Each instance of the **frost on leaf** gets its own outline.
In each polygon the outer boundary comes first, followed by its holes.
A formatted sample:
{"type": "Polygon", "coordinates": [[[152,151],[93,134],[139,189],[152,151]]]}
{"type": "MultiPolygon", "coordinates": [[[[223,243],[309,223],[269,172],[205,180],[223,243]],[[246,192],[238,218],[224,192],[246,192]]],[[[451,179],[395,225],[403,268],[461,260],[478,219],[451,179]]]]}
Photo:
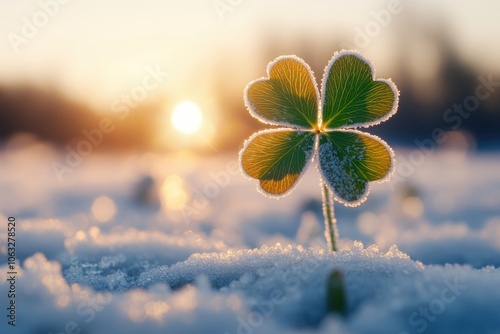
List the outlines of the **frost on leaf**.
{"type": "Polygon", "coordinates": [[[392,166],[392,158],[389,149],[380,141],[375,137],[356,131],[332,131],[321,134],[319,145],[319,166],[325,180],[336,196],[337,200],[347,205],[355,206],[361,203],[366,199],[366,195],[368,191],[368,181],[375,181],[384,178],[388,173],[392,166]]]}
{"type": "Polygon", "coordinates": [[[248,84],[244,94],[246,104],[249,110],[252,115],[265,123],[288,126],[295,128],[309,129],[315,126],[317,122],[317,115],[319,95],[313,73],[307,64],[300,58],[293,56],[286,56],[278,58],[269,64],[268,69],[268,77],[258,79],[248,84]]]}
{"type": "Polygon", "coordinates": [[[247,175],[253,178],[259,179],[261,188],[266,192],[273,195],[280,195],[285,193],[291,189],[297,181],[311,158],[314,151],[314,133],[282,129],[259,132],[248,140],[241,153],[241,164],[243,169],[247,175]]]}
{"type": "Polygon", "coordinates": [[[386,120],[396,112],[399,92],[391,80],[379,79],[374,79],[374,71],[369,61],[356,52],[342,51],[334,56],[325,70],[322,89],[322,127],[331,129],[348,127],[352,128],[360,126],[365,127],[379,123],[386,120]]]}
{"type": "Polygon", "coordinates": [[[240,154],[240,162],[243,170],[247,175],[260,181],[260,188],[266,194],[274,196],[282,195],[290,191],[299,179],[306,166],[319,153],[319,168],[326,183],[335,195],[336,200],[346,205],[355,206],[364,201],[368,192],[368,182],[380,180],[387,176],[392,167],[392,150],[379,138],[355,130],[356,127],[365,127],[384,121],[395,113],[398,105],[398,92],[391,80],[375,79],[374,71],[369,61],[355,51],[342,51],[335,54],[326,68],[322,84],[321,106],[319,102],[319,95],[311,69],[302,59],[292,56],[279,57],[270,63],[267,70],[268,76],[252,81],[245,90],[244,96],[246,105],[252,115],[267,124],[287,126],[287,129],[269,130],[255,134],[247,140],[240,154]]]}

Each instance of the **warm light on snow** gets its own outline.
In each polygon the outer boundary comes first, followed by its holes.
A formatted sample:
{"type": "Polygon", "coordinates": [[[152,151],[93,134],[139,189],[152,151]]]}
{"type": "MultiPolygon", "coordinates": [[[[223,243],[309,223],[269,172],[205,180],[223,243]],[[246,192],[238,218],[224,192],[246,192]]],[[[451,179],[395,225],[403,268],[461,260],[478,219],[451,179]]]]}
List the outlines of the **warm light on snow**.
{"type": "Polygon", "coordinates": [[[162,203],[166,209],[171,210],[182,210],[188,202],[188,194],[185,188],[184,182],[179,176],[174,174],[167,178],[163,183],[161,187],[160,194],[162,203]]]}
{"type": "MultiPolygon", "coordinates": [[[[317,173],[306,173],[300,186],[304,191],[293,193],[288,201],[269,201],[238,175],[234,153],[204,159],[179,153],[172,155],[150,154],[140,158],[112,155],[106,157],[90,155],[71,176],[71,184],[62,188],[57,180],[35,184],[28,178],[16,178],[20,167],[45,179],[54,178],[50,169],[37,166],[49,166],[54,156],[20,148],[1,151],[0,161],[5,177],[0,177],[0,187],[12,190],[0,203],[0,220],[8,221],[3,212],[28,206],[38,216],[16,222],[16,238],[22,239],[18,251],[26,259],[16,269],[16,303],[24,304],[18,315],[30,314],[30,321],[15,321],[19,333],[38,333],[40,328],[55,328],[64,333],[65,324],[72,322],[74,332],[113,333],[134,334],[147,327],[148,333],[293,333],[419,333],[490,333],[498,327],[497,313],[500,297],[500,213],[498,206],[500,183],[500,160],[498,152],[469,152],[463,163],[448,163],[448,149],[438,149],[406,179],[407,184],[396,182],[393,189],[375,186],[362,211],[338,212],[346,217],[339,226],[344,232],[336,255],[327,250],[318,191],[317,173]],[[325,286],[333,267],[343,271],[349,309],[346,317],[327,315],[325,304],[325,286]],[[158,197],[155,201],[141,201],[145,178],[158,197]],[[113,211],[115,216],[104,224],[95,217],[110,218],[113,211]],[[438,211],[444,204],[449,211],[438,211]]],[[[0,281],[0,296],[7,296],[11,286],[8,276],[0,281]]],[[[398,150],[398,155],[410,162],[411,150],[398,150]]],[[[196,135],[185,139],[196,140],[203,135],[204,125],[196,135]]],[[[0,247],[0,252],[6,256],[8,247],[5,241],[0,247]]],[[[0,234],[0,240],[8,238],[6,227],[0,234]]]]}
{"type": "Polygon", "coordinates": [[[186,134],[191,134],[197,131],[200,127],[203,119],[201,111],[198,106],[194,103],[189,101],[185,101],[178,104],[174,109],[171,116],[171,120],[174,127],[179,131],[186,134]]]}

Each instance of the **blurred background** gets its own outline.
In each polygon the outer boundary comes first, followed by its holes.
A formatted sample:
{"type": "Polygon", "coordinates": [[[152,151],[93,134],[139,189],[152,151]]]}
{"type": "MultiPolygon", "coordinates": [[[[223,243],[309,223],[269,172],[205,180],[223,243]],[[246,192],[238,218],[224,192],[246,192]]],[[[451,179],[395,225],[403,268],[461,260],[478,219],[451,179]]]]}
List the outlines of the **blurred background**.
{"type": "MultiPolygon", "coordinates": [[[[398,113],[385,122],[366,130],[383,138],[396,150],[396,170],[389,183],[373,184],[366,203],[354,209],[335,204],[339,233],[339,249],[351,249],[355,240],[388,251],[392,245],[425,264],[466,263],[477,269],[487,265],[500,266],[500,27],[500,2],[492,0],[471,1],[395,0],[338,1],[328,0],[204,0],[164,1],[31,0],[0,1],[0,222],[13,215],[17,220],[18,260],[26,261],[39,252],[48,260],[60,263],[62,276],[68,282],[89,285],[97,289],[132,289],[140,274],[158,266],[179,264],[193,254],[294,244],[321,249],[326,248],[318,171],[311,167],[295,190],[285,200],[270,200],[255,190],[257,182],[243,177],[238,166],[238,152],[252,132],[270,127],[253,119],[244,106],[243,91],[249,82],[266,75],[267,64],[280,55],[295,54],[311,65],[319,85],[326,65],[336,51],[355,48],[373,62],[378,78],[392,78],[401,92],[398,113]]],[[[0,230],[0,255],[7,257],[6,229],[0,230]]],[[[66,295],[56,300],[59,310],[70,304],[66,295]]],[[[46,320],[68,318],[52,313],[46,320]]]]}
{"type": "MultiPolygon", "coordinates": [[[[396,226],[402,219],[420,223],[406,226],[413,233],[423,226],[467,223],[468,228],[480,228],[499,215],[498,152],[500,145],[500,43],[499,3],[495,1],[351,1],[255,1],[201,0],[179,1],[81,1],[43,0],[39,1],[3,1],[0,6],[0,157],[1,214],[30,219],[62,219],[67,229],[59,243],[62,251],[69,237],[83,243],[98,232],[110,232],[126,227],[174,232],[194,231],[236,247],[253,247],[278,241],[306,244],[311,232],[323,240],[319,188],[313,167],[298,191],[282,202],[269,201],[255,191],[255,182],[242,178],[237,165],[237,153],[251,132],[269,127],[251,118],[243,103],[243,91],[248,82],[266,75],[266,65],[279,55],[294,54],[304,59],[313,69],[319,84],[331,55],[342,49],[356,49],[372,60],[379,78],[392,78],[401,91],[399,111],[390,120],[367,130],[382,137],[396,149],[398,165],[391,184],[376,185],[366,204],[355,209],[338,206],[339,228],[343,237],[388,246],[392,242],[403,244],[400,231],[388,238],[387,226],[378,233],[372,228],[390,215],[396,226]],[[436,133],[446,132],[444,139],[436,141],[436,133]]],[[[423,239],[438,232],[425,230],[423,239]]]]}
{"type": "MultiPolygon", "coordinates": [[[[248,286],[249,310],[257,304],[253,302],[270,282],[260,267],[279,265],[293,271],[298,252],[285,247],[291,244],[326,250],[318,171],[311,167],[295,190],[285,200],[270,200],[255,190],[257,182],[242,177],[238,164],[238,152],[252,132],[270,127],[252,118],[243,104],[243,90],[249,82],[266,75],[267,64],[280,55],[296,54],[311,65],[319,85],[326,65],[336,51],[355,48],[373,62],[378,78],[392,78],[401,92],[398,113],[385,122],[365,130],[384,138],[396,151],[396,170],[389,183],[373,184],[367,201],[356,209],[334,204],[339,232],[339,249],[359,253],[359,240],[367,246],[370,261],[378,246],[395,268],[381,265],[379,287],[376,271],[362,265],[367,284],[357,291],[359,308],[346,321],[360,322],[369,333],[389,324],[405,328],[411,313],[437,300],[444,277],[455,280],[469,273],[474,279],[463,281],[471,288],[436,321],[449,331],[449,323],[465,332],[488,332],[480,329],[498,322],[490,310],[498,309],[498,297],[488,289],[495,280],[492,267],[475,272],[469,269],[500,265],[500,2],[495,0],[363,0],[357,1],[323,0],[140,0],[0,0],[0,222],[16,217],[16,263],[19,267],[19,334],[69,331],[66,321],[75,320],[85,333],[136,332],[184,332],[176,327],[177,321],[198,322],[203,333],[210,322],[231,319],[225,311],[217,318],[219,294],[193,293],[191,288],[165,298],[163,290],[141,291],[156,282],[170,284],[166,276],[178,281],[173,288],[192,283],[197,274],[220,275],[230,271],[226,284],[248,286]],[[90,298],[87,290],[112,292],[115,299],[90,325],[80,311],[81,301],[90,298]],[[394,244],[403,252],[424,264],[467,264],[462,275],[455,266],[421,269],[421,263],[412,263],[420,274],[410,277],[394,244]],[[136,330],[145,319],[161,319],[167,312],[165,324],[136,330]],[[233,261],[233,254],[252,248],[251,257],[233,261]],[[249,267],[256,276],[237,276],[240,265],[249,267]],[[471,307],[483,317],[469,317],[471,307]],[[387,279],[393,273],[407,282],[387,279]],[[453,311],[462,304],[463,314],[453,311]],[[478,329],[467,325],[479,321],[478,329]]],[[[321,320],[321,307],[296,299],[285,308],[284,325],[304,322],[315,327],[321,320]]],[[[0,255],[7,259],[7,223],[0,230],[0,255]]],[[[0,293],[7,296],[7,279],[0,277],[0,293]]],[[[322,302],[318,294],[303,290],[303,295],[322,302]]],[[[364,283],[356,268],[352,282],[364,283]]],[[[231,306],[247,302],[232,299],[231,306]]]]}
{"type": "Polygon", "coordinates": [[[264,75],[267,63],[279,55],[295,53],[311,65],[319,83],[325,66],[335,51],[345,48],[359,50],[372,60],[380,78],[393,78],[401,92],[399,113],[389,121],[370,130],[394,144],[412,146],[415,140],[429,137],[433,129],[458,130],[473,148],[488,149],[499,147],[500,95],[496,91],[481,102],[465,120],[444,119],[445,112],[455,104],[463,104],[481,82],[478,77],[499,79],[500,25],[497,16],[500,4],[492,0],[473,3],[466,1],[355,1],[347,3],[339,1],[229,1],[225,0],[157,1],[68,1],[46,0],[42,1],[4,1],[1,5],[0,33],[3,37],[0,53],[0,142],[5,145],[14,135],[22,133],[59,148],[69,145],[74,148],[84,137],[82,130],[98,129],[103,118],[110,118],[114,126],[93,151],[136,151],[175,152],[182,150],[207,154],[236,151],[248,135],[264,126],[250,117],[243,104],[243,89],[248,82],[264,75]],[[172,123],[171,115],[176,106],[185,100],[195,105],[199,126],[188,130],[172,123]],[[150,81],[146,77],[155,71],[159,74],[150,81]]]}

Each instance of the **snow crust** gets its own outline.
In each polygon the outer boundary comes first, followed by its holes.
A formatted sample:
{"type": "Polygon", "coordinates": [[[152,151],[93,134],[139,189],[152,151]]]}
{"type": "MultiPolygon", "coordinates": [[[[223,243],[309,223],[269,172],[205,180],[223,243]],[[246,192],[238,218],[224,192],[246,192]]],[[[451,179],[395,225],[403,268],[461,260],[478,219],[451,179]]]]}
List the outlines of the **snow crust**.
{"type": "MultiPolygon", "coordinates": [[[[0,187],[11,194],[0,201],[0,220],[5,222],[10,214],[17,217],[17,260],[16,297],[18,317],[15,330],[2,319],[0,333],[59,333],[79,329],[84,333],[489,333],[499,333],[500,269],[500,160],[497,153],[485,154],[438,150],[412,169],[407,165],[415,151],[396,150],[399,158],[391,182],[373,185],[370,197],[363,206],[355,208],[335,207],[340,237],[336,255],[326,251],[317,170],[304,175],[300,191],[295,191],[284,201],[270,201],[257,193],[239,172],[227,167],[232,156],[190,161],[184,165],[161,156],[111,157],[90,157],[61,185],[48,167],[57,153],[38,144],[19,151],[0,151],[0,187]],[[161,190],[163,181],[174,175],[183,180],[181,184],[189,199],[185,207],[197,212],[165,210],[164,204],[150,206],[137,200],[136,187],[147,173],[161,190]],[[348,306],[347,316],[327,315],[325,309],[326,276],[334,269],[341,269],[345,278],[348,306]],[[107,195],[116,205],[116,215],[108,222],[95,221],[91,210],[93,199],[107,195]],[[31,183],[31,173],[39,175],[41,183],[31,183]],[[219,192],[208,195],[215,184],[219,192]]],[[[0,296],[6,296],[9,288],[3,261],[0,268],[0,296]]],[[[0,229],[0,254],[6,259],[6,229],[0,229]]]]}

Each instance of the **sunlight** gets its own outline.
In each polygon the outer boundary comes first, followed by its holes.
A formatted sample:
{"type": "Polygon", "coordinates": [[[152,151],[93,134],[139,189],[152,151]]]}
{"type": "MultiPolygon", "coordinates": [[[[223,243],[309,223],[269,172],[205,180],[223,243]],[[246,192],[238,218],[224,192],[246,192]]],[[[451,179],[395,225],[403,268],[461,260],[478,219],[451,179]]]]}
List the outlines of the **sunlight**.
{"type": "Polygon", "coordinates": [[[191,134],[197,131],[200,127],[203,119],[202,114],[199,108],[195,103],[189,101],[185,101],[178,104],[174,109],[171,116],[171,120],[175,128],[179,131],[186,134],[191,134]]]}

